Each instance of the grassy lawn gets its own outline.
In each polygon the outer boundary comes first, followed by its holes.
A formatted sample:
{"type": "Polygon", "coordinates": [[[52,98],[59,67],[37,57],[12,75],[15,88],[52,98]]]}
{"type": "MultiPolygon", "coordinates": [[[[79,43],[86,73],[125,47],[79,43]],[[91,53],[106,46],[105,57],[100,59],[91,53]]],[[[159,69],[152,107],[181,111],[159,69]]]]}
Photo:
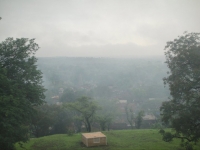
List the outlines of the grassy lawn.
{"type": "MultiPolygon", "coordinates": [[[[180,140],[173,140],[175,141],[169,143],[162,141],[162,137],[161,136],[158,132],[160,131],[159,130],[153,129],[147,129],[143,130],[121,130],[109,131],[103,132],[107,137],[108,146],[92,147],[88,149],[90,150],[122,150],[130,150],[128,149],[135,150],[181,150],[179,146],[180,142],[180,140]]],[[[73,136],[69,136],[64,134],[60,134],[58,135],[54,135],[38,138],[34,138],[29,141],[29,142],[24,144],[24,147],[28,150],[83,150],[88,148],[84,146],[81,142],[81,134],[74,134],[73,136]]],[[[16,146],[17,150],[26,150],[22,148],[21,149],[17,143],[16,146]]],[[[200,149],[200,144],[198,144],[195,148],[196,150],[200,149]]]]}

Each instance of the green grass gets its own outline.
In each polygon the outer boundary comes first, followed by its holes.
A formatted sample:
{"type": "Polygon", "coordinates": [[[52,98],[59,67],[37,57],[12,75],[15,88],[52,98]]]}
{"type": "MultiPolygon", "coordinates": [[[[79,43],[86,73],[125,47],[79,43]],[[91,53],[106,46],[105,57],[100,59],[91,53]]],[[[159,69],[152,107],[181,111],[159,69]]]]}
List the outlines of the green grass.
{"type": "MultiPolygon", "coordinates": [[[[103,132],[107,137],[108,146],[92,147],[88,149],[90,150],[130,150],[181,150],[179,144],[180,144],[180,140],[175,140],[169,143],[162,141],[162,138],[160,134],[159,135],[159,130],[153,129],[147,129],[143,130],[119,130],[103,132]]],[[[54,135],[38,138],[34,138],[32,139],[28,142],[23,145],[27,150],[83,150],[87,149],[81,142],[81,134],[74,134],[73,136],[69,136],[64,134],[60,134],[58,135],[54,135]]],[[[16,144],[16,146],[17,150],[26,150],[22,148],[20,148],[19,144],[16,144]]],[[[200,149],[200,144],[199,144],[195,146],[195,150],[200,149]]]]}

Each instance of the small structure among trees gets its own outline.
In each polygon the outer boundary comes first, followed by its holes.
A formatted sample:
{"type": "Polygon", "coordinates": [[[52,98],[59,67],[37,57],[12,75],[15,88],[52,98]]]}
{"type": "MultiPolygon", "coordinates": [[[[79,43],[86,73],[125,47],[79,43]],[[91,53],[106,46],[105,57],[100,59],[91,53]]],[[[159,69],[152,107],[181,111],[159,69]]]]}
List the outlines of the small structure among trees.
{"type": "Polygon", "coordinates": [[[91,133],[82,133],[82,142],[88,147],[94,146],[98,146],[107,145],[107,138],[103,133],[99,132],[95,132],[91,133]]]}

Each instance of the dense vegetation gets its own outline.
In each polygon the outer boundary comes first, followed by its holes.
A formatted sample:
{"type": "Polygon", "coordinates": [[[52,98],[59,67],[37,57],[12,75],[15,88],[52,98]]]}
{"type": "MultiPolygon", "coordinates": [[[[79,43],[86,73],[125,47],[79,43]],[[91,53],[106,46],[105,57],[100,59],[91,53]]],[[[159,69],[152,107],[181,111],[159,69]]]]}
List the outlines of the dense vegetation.
{"type": "Polygon", "coordinates": [[[12,150],[15,143],[21,141],[27,141],[29,138],[29,127],[32,118],[35,112],[33,106],[41,105],[44,101],[44,96],[43,92],[45,91],[42,85],[42,74],[40,70],[38,70],[36,64],[37,60],[34,56],[34,53],[38,50],[39,46],[34,42],[34,38],[30,40],[25,38],[18,39],[8,38],[0,44],[0,148],[6,150],[12,150]]]}
{"type": "MultiPolygon", "coordinates": [[[[175,138],[179,138],[188,142],[198,142],[200,138],[200,119],[199,115],[200,111],[200,33],[185,33],[185,34],[172,41],[168,42],[166,46],[166,61],[169,68],[170,69],[168,77],[164,79],[165,83],[169,85],[171,97],[170,101],[164,102],[161,108],[162,114],[162,118],[163,122],[167,123],[177,131],[174,134],[170,133],[163,133],[165,141],[169,141],[175,138]]],[[[192,149],[189,143],[186,143],[190,149],[192,149]]]]}

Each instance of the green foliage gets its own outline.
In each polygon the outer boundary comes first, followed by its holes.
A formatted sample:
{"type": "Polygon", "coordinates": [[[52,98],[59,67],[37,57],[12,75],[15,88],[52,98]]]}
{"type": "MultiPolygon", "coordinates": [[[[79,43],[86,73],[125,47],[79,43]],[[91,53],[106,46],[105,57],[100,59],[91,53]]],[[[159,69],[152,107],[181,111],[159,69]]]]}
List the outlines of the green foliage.
{"type": "Polygon", "coordinates": [[[52,134],[65,134],[71,126],[72,122],[72,113],[67,110],[62,108],[62,106],[57,105],[53,105],[46,104],[36,107],[35,108],[36,111],[33,117],[32,116],[31,129],[32,133],[34,137],[38,137],[45,136],[52,134]]]}
{"type": "Polygon", "coordinates": [[[32,107],[43,103],[44,96],[43,92],[45,91],[42,85],[42,75],[41,71],[37,69],[36,63],[37,59],[33,56],[38,49],[38,44],[34,43],[34,39],[29,40],[25,38],[18,39],[8,38],[0,44],[0,121],[0,147],[5,150],[9,149],[13,149],[13,143],[20,141],[27,141],[29,137],[29,126],[31,118],[34,112],[32,107]]]}
{"type": "Polygon", "coordinates": [[[125,108],[127,120],[131,126],[132,130],[134,126],[134,124],[136,119],[134,115],[133,108],[131,106],[127,105],[125,108]]]}
{"type": "Polygon", "coordinates": [[[109,126],[110,126],[112,120],[111,116],[107,115],[101,115],[96,117],[96,121],[100,123],[99,124],[101,128],[102,131],[105,131],[107,127],[108,131],[109,130],[109,126]]]}
{"type": "Polygon", "coordinates": [[[174,136],[171,132],[164,132],[166,131],[162,129],[158,132],[161,133],[163,136],[163,141],[167,142],[171,142],[173,140],[174,136]]]}
{"type": "Polygon", "coordinates": [[[164,102],[160,108],[163,122],[170,125],[171,127],[175,129],[176,133],[173,134],[173,138],[180,138],[189,142],[195,142],[199,141],[200,135],[200,116],[199,118],[200,110],[200,33],[184,33],[184,35],[179,37],[173,41],[167,42],[165,49],[166,62],[169,68],[168,77],[164,78],[164,83],[169,85],[171,97],[169,101],[164,102]]]}
{"type": "Polygon", "coordinates": [[[30,128],[33,136],[35,137],[39,137],[49,135],[49,127],[51,127],[54,121],[54,116],[53,116],[51,111],[50,110],[48,105],[43,105],[39,107],[36,107],[35,109],[35,113],[31,120],[31,126],[30,128]]]}
{"type": "Polygon", "coordinates": [[[136,128],[140,129],[140,128],[142,124],[144,113],[144,111],[139,111],[136,117],[136,128]]]}
{"type": "Polygon", "coordinates": [[[160,129],[164,127],[161,121],[160,120],[159,118],[156,123],[155,123],[150,127],[153,129],[160,129]]]}
{"type": "Polygon", "coordinates": [[[73,136],[74,132],[74,130],[70,129],[67,131],[67,135],[69,136],[73,136]]]}
{"type": "Polygon", "coordinates": [[[182,142],[181,145],[181,147],[183,147],[187,150],[193,150],[194,149],[193,146],[190,142],[182,142]]]}
{"type": "Polygon", "coordinates": [[[68,108],[69,108],[78,112],[77,114],[77,118],[78,118],[85,123],[86,129],[89,132],[91,132],[91,122],[93,122],[95,114],[98,108],[99,108],[96,102],[91,99],[92,98],[86,97],[82,97],[78,99],[77,100],[77,101],[71,103],[67,103],[65,106],[68,108]]]}

